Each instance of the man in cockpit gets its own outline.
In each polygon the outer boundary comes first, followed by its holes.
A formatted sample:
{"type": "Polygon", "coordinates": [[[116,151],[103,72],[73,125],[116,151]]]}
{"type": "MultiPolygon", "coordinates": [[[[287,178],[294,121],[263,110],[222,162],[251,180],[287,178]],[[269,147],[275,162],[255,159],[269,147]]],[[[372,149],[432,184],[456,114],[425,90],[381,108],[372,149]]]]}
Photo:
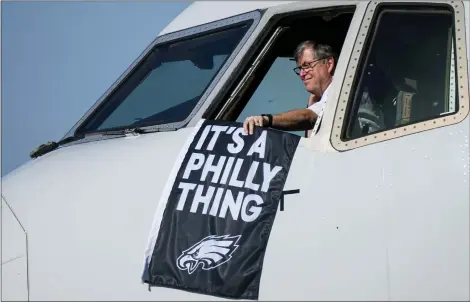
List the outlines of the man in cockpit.
{"type": "Polygon", "coordinates": [[[244,131],[249,134],[253,134],[254,126],[275,128],[276,129],[289,131],[310,130],[314,127],[315,123],[323,108],[333,76],[336,65],[336,55],[333,51],[331,46],[310,41],[303,41],[296,49],[294,57],[297,67],[293,69],[300,77],[304,84],[307,91],[311,93],[309,100],[309,107],[305,109],[297,109],[290,111],[273,115],[269,114],[262,114],[258,116],[250,116],[245,119],[244,124],[244,131]]]}

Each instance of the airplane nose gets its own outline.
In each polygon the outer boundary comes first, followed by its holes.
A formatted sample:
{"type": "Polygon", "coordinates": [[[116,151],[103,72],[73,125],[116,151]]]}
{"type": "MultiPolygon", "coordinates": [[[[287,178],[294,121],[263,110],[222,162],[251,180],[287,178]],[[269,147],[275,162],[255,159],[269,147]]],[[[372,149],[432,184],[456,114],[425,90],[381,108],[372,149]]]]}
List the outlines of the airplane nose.
{"type": "Polygon", "coordinates": [[[2,252],[2,261],[1,265],[2,273],[0,292],[2,301],[29,301],[28,286],[27,263],[26,233],[6,202],[2,196],[2,204],[1,202],[2,212],[1,216],[2,234],[1,246],[2,252]]]}

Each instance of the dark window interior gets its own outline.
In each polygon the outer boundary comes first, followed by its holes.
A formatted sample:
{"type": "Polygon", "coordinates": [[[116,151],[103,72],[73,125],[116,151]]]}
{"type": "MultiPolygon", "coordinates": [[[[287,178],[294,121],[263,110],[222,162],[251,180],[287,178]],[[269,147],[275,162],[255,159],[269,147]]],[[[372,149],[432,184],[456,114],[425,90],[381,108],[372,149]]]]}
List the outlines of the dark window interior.
{"type": "Polygon", "coordinates": [[[442,115],[454,113],[458,105],[450,102],[453,96],[449,95],[451,58],[453,23],[452,11],[448,8],[424,7],[406,7],[394,5],[389,7],[381,7],[376,15],[376,22],[370,27],[374,30],[364,48],[364,56],[358,69],[357,80],[350,94],[353,98],[348,109],[348,124],[343,136],[345,140],[357,138],[366,135],[438,117],[442,115]]]}
{"type": "Polygon", "coordinates": [[[91,132],[175,123],[184,121],[190,114],[212,81],[241,40],[251,25],[252,20],[238,24],[226,26],[174,41],[159,45],[150,52],[142,61],[82,125],[76,132],[91,132]]]}

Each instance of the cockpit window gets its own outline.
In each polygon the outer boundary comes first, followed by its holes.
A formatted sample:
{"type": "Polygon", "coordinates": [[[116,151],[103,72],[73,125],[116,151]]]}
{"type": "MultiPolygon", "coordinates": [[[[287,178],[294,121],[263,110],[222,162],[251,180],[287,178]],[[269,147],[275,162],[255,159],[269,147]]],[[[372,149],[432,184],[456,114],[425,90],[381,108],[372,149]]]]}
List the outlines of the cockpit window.
{"type": "Polygon", "coordinates": [[[247,22],[220,30],[208,32],[166,44],[159,45],[148,54],[123,82],[77,131],[81,133],[127,128],[158,125],[181,122],[189,116],[209,85],[241,40],[251,25],[247,22]]]}

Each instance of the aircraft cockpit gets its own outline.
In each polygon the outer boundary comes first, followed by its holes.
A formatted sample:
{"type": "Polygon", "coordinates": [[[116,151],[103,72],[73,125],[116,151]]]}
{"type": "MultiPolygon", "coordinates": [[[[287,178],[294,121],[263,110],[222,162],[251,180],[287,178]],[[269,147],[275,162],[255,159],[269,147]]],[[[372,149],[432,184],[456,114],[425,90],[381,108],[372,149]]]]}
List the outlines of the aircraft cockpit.
{"type": "MultiPolygon", "coordinates": [[[[297,64],[292,60],[296,47],[302,42],[308,40],[329,44],[337,54],[337,65],[343,69],[336,79],[336,96],[329,96],[329,116],[334,115],[341,133],[333,134],[343,141],[352,140],[455,113],[459,108],[456,83],[454,21],[452,11],[444,6],[424,6],[383,4],[379,7],[363,12],[355,5],[342,5],[320,8],[296,9],[286,5],[277,13],[273,13],[266,25],[259,25],[260,11],[253,11],[160,37],[110,89],[69,133],[77,135],[109,132],[113,130],[148,127],[149,131],[175,130],[188,126],[194,126],[200,118],[243,122],[246,117],[266,113],[274,114],[307,107],[310,94],[293,69],[297,64]],[[359,33],[352,29],[359,24],[368,24],[359,33]],[[247,43],[257,29],[261,31],[252,43],[247,43]],[[348,99],[338,102],[339,89],[348,99]],[[247,48],[247,52],[239,55],[242,48],[247,48]],[[345,43],[349,48],[343,50],[345,43]]],[[[306,138],[309,131],[290,131],[306,138]]]]}
{"type": "MultiPolygon", "coordinates": [[[[364,44],[364,50],[359,58],[349,59],[348,65],[359,62],[353,74],[346,76],[353,78],[344,122],[347,126],[341,135],[346,139],[354,139],[453,113],[458,106],[454,95],[455,90],[454,71],[454,46],[452,42],[453,21],[451,12],[444,9],[413,7],[407,10],[384,6],[379,9],[370,25],[371,29],[364,44]]],[[[234,89],[228,89],[228,93],[220,96],[221,103],[214,102],[205,117],[231,120],[241,122],[248,116],[264,113],[277,113],[306,107],[309,95],[299,77],[291,70],[296,66],[292,59],[295,48],[301,41],[312,40],[331,45],[340,59],[343,46],[355,12],[355,7],[342,6],[318,10],[304,11],[276,16],[271,23],[271,30],[267,30],[258,50],[254,52],[250,63],[240,72],[241,76],[232,81],[234,89]],[[236,97],[229,97],[233,91],[237,91],[236,97]],[[249,68],[256,65],[256,69],[248,71],[249,68]]],[[[301,136],[307,137],[307,131],[291,131],[301,136]]]]}
{"type": "MultiPolygon", "coordinates": [[[[306,40],[312,40],[331,45],[336,53],[340,53],[355,9],[347,7],[338,10],[306,11],[276,19],[277,24],[267,33],[263,41],[268,47],[266,53],[259,52],[252,58],[260,65],[245,82],[242,78],[233,82],[241,81],[243,88],[236,101],[231,103],[223,102],[223,106],[214,107],[214,112],[221,111],[217,118],[242,122],[248,116],[268,112],[273,114],[294,109],[306,108],[308,103],[309,95],[299,77],[292,69],[297,65],[292,59],[296,48],[300,43],[306,40]]],[[[307,136],[307,131],[290,131],[301,136],[307,136]]],[[[220,98],[228,100],[228,95],[220,98]]],[[[206,116],[211,116],[209,112],[206,116]]]]}

